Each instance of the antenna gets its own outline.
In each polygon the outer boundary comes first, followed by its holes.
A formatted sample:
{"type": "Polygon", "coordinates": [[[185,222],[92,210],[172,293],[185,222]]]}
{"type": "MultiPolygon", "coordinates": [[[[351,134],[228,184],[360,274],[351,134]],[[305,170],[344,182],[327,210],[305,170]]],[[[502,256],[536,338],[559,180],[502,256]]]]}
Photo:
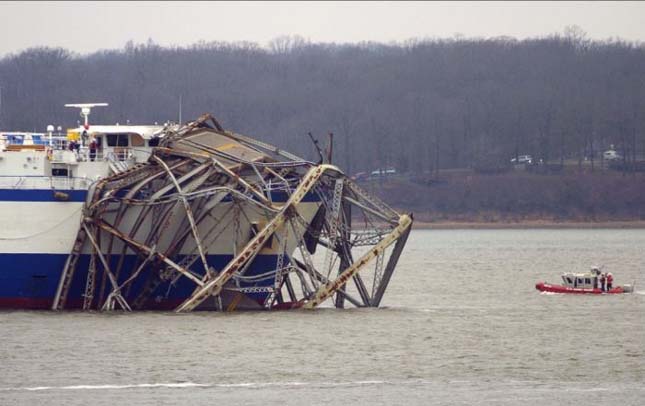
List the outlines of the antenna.
{"type": "Polygon", "coordinates": [[[314,138],[311,132],[308,132],[308,135],[311,140],[312,141],[317,152],[319,156],[319,164],[322,164],[324,161],[323,155],[318,143],[318,140],[314,138]]]}
{"type": "Polygon", "coordinates": [[[332,163],[333,147],[333,140],[334,134],[331,132],[330,131],[328,135],[329,137],[329,141],[327,153],[327,163],[330,164],[332,163]]]}
{"type": "Polygon", "coordinates": [[[79,104],[65,104],[65,108],[66,107],[80,108],[80,114],[84,119],[84,126],[87,130],[89,127],[89,116],[93,107],[97,107],[108,106],[108,103],[81,103],[79,104]]]}
{"type": "Polygon", "coordinates": [[[180,93],[179,98],[179,108],[178,123],[181,127],[182,121],[182,96],[180,93]]]}

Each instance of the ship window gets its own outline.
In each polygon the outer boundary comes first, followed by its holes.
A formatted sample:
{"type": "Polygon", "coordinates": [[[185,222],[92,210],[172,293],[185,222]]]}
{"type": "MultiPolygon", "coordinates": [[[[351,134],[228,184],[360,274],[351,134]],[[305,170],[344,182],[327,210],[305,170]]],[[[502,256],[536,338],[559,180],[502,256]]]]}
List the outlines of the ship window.
{"type": "Polygon", "coordinates": [[[128,145],[128,134],[122,133],[118,133],[120,134],[108,134],[106,135],[107,141],[107,145],[110,147],[127,147],[128,145]]]}
{"type": "Polygon", "coordinates": [[[578,278],[577,281],[578,284],[583,284],[583,282],[582,278],[578,278]]]}
{"type": "Polygon", "coordinates": [[[138,134],[133,133],[132,132],[130,142],[131,140],[131,145],[134,147],[144,146],[145,145],[145,141],[142,136],[138,134]]]}
{"type": "Polygon", "coordinates": [[[63,177],[67,177],[68,175],[68,169],[66,168],[52,168],[52,176],[63,177]]]}
{"type": "Polygon", "coordinates": [[[573,284],[573,282],[571,278],[570,277],[566,277],[566,280],[568,284],[573,284]]]}
{"type": "Polygon", "coordinates": [[[590,278],[585,278],[585,284],[591,284],[591,282],[590,278]]]}

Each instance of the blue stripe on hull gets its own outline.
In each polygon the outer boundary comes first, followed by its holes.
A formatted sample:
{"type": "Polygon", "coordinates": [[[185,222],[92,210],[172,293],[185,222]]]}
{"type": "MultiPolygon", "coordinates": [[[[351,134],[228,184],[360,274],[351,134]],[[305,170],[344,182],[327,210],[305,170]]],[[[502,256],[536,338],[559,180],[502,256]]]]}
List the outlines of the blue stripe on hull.
{"type": "Polygon", "coordinates": [[[61,200],[55,198],[54,192],[66,193],[68,197],[65,201],[74,202],[84,202],[87,194],[87,190],[66,190],[44,189],[0,189],[0,201],[31,202],[57,202],[61,200]]]}
{"type": "MultiPolygon", "coordinates": [[[[76,202],[85,202],[87,193],[87,190],[66,190],[44,189],[0,189],[0,201],[25,202],[57,202],[62,200],[55,198],[54,193],[59,192],[67,194],[68,198],[63,201],[76,202]]],[[[283,203],[287,201],[290,195],[283,191],[271,191],[272,202],[283,203]]],[[[302,199],[303,202],[319,202],[321,198],[314,192],[309,191],[302,199]]],[[[127,190],[122,190],[115,196],[122,197],[127,194],[127,190]]],[[[230,195],[222,200],[227,203],[233,200],[230,195]]],[[[144,198],[137,194],[136,198],[144,198]]],[[[168,192],[167,195],[173,194],[175,192],[168,192]]]]}
{"type": "MultiPolygon", "coordinates": [[[[46,308],[50,307],[56,292],[61,273],[68,254],[0,254],[0,307],[35,307],[46,308]],[[8,305],[4,303],[25,303],[30,301],[40,304],[36,306],[8,305]]],[[[151,296],[159,307],[163,307],[165,301],[170,308],[184,300],[194,292],[195,284],[182,276],[173,287],[166,283],[161,285],[151,296]]],[[[79,260],[67,300],[70,307],[76,307],[82,304],[85,290],[86,272],[89,262],[89,255],[83,255],[79,260]]],[[[277,255],[258,255],[248,269],[245,275],[249,276],[262,274],[275,269],[277,261],[277,255]]],[[[124,292],[128,301],[134,300],[143,287],[152,270],[146,269],[135,281],[131,289],[124,292]]],[[[119,279],[121,283],[130,276],[130,272],[137,266],[137,256],[131,255],[126,257],[119,279]]],[[[232,259],[232,255],[212,255],[207,257],[208,264],[216,269],[222,269],[232,259]]],[[[266,298],[267,293],[255,293],[246,295],[260,305],[266,298]]],[[[243,287],[252,286],[272,286],[273,277],[257,283],[240,285],[243,287]]],[[[96,280],[95,306],[103,274],[99,270],[96,280]]],[[[193,266],[193,271],[203,274],[203,267],[199,259],[193,266]]],[[[111,267],[116,268],[117,259],[113,257],[111,267]]]]}

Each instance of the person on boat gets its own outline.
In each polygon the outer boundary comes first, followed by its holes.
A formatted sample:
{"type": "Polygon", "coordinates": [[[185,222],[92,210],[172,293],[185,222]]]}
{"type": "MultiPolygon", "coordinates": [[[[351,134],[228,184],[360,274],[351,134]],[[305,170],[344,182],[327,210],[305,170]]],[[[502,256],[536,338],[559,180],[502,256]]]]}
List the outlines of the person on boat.
{"type": "Polygon", "coordinates": [[[89,145],[89,152],[90,160],[93,161],[95,160],[97,147],[97,142],[95,138],[93,136],[92,138],[89,145]]]}
{"type": "Polygon", "coordinates": [[[609,291],[612,289],[613,283],[613,275],[610,273],[607,274],[606,283],[607,283],[606,290],[609,291]]]}
{"type": "Polygon", "coordinates": [[[592,280],[594,289],[598,289],[600,288],[599,283],[599,279],[600,271],[598,267],[594,266],[592,266],[591,269],[591,273],[593,276],[592,280]]]}
{"type": "Polygon", "coordinates": [[[605,273],[601,273],[600,278],[600,287],[603,292],[606,290],[606,280],[605,273]]]}

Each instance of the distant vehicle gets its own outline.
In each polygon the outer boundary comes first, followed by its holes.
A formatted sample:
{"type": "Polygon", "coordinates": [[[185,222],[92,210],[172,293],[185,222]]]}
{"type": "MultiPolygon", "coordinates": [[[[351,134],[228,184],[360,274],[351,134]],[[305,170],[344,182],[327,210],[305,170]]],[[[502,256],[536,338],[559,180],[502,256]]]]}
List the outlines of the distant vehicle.
{"type": "Polygon", "coordinates": [[[387,176],[394,175],[398,172],[393,168],[385,168],[383,169],[379,169],[375,170],[370,173],[370,176],[374,177],[375,176],[387,176]]]}
{"type": "Polygon", "coordinates": [[[603,153],[603,159],[609,161],[618,160],[622,159],[622,156],[612,149],[608,150],[603,153]]]}
{"type": "Polygon", "coordinates": [[[532,164],[533,160],[533,159],[531,155],[520,155],[516,158],[511,159],[511,163],[514,164],[532,164]]]}

